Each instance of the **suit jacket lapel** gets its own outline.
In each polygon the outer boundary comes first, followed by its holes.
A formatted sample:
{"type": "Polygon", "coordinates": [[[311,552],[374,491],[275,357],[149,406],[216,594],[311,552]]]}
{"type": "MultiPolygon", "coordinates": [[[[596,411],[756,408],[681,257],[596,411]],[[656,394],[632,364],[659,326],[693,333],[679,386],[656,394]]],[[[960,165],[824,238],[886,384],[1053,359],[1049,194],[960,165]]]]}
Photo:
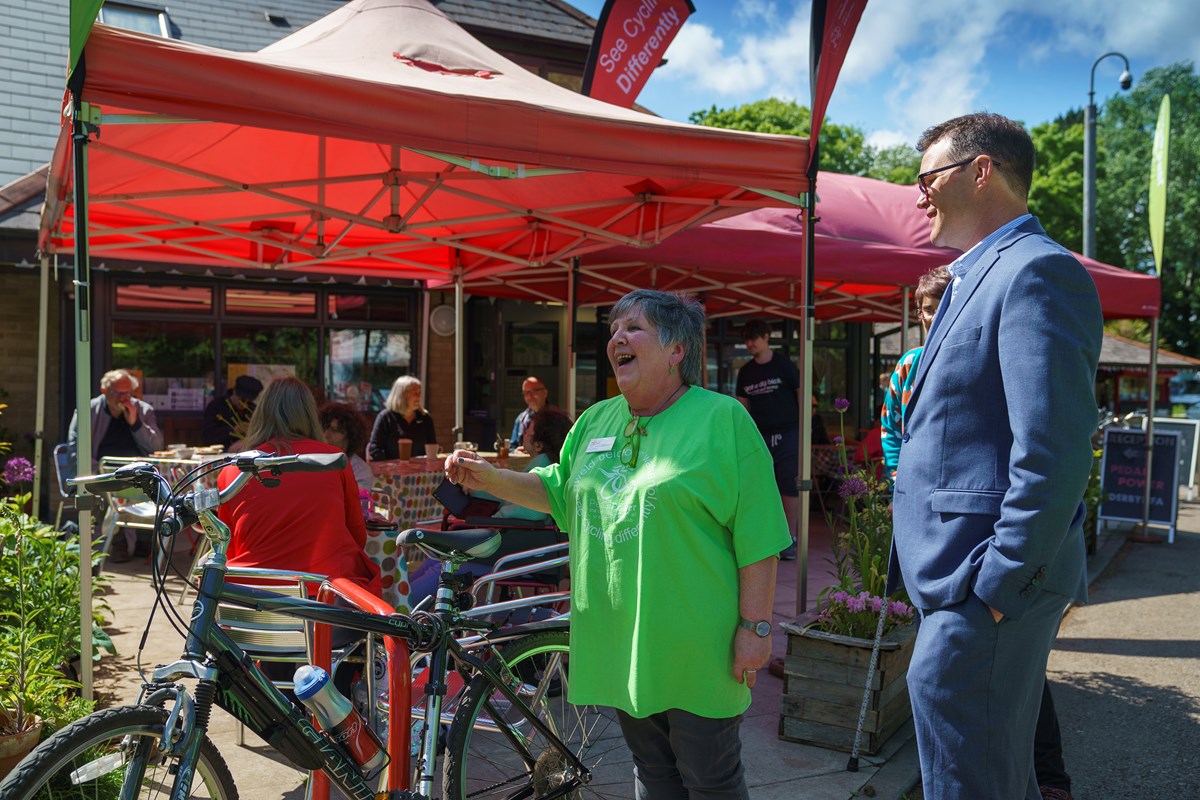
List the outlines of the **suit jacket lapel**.
{"type": "Polygon", "coordinates": [[[1034,219],[1028,221],[1001,238],[985,251],[963,279],[954,294],[952,304],[937,325],[925,346],[920,357],[910,399],[905,408],[904,420],[905,424],[918,398],[926,375],[946,336],[986,275],[999,259],[1002,252],[1025,236],[1043,231],[1040,224],[1034,219]]]}

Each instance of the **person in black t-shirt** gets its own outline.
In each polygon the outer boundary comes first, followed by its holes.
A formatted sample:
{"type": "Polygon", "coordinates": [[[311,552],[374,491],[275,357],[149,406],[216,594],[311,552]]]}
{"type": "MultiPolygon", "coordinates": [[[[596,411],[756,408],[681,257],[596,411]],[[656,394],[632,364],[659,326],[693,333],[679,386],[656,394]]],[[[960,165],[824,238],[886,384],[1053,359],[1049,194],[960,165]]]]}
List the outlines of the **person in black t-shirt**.
{"type": "Polygon", "coordinates": [[[796,559],[795,533],[799,506],[797,480],[799,464],[798,454],[800,394],[799,368],[783,355],[772,350],[769,343],[771,329],[765,321],[755,319],[748,322],[742,329],[742,338],[752,359],[739,369],[736,386],[736,397],[746,407],[766,442],[774,462],[776,480],[793,540],[793,544],[779,554],[782,560],[796,559]]]}

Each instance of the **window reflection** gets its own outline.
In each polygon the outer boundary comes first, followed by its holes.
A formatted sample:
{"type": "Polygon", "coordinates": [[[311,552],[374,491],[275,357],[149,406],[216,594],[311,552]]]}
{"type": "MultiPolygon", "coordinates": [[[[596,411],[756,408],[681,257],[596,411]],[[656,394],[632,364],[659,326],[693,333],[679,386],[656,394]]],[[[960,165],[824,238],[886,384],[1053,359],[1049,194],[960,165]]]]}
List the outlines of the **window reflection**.
{"type": "Polygon", "coordinates": [[[325,378],[329,401],[342,402],[362,411],[377,411],[383,408],[383,401],[396,378],[413,370],[412,335],[406,331],[351,329],[330,329],[329,334],[325,378]]]}
{"type": "Polygon", "coordinates": [[[248,288],[229,288],[225,295],[226,312],[232,315],[281,316],[316,318],[316,297],[314,293],[283,291],[272,291],[248,288]]]}

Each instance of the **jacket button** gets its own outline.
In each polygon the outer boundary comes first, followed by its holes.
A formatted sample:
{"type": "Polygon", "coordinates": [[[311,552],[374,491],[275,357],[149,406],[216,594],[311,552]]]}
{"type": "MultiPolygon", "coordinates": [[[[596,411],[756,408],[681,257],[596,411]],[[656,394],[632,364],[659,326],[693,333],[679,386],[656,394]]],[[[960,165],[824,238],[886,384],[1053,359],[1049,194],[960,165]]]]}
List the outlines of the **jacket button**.
{"type": "Polygon", "coordinates": [[[1043,578],[1045,575],[1046,569],[1044,565],[1037,570],[1036,575],[1039,578],[1043,578]]]}
{"type": "Polygon", "coordinates": [[[907,443],[910,439],[910,434],[906,431],[903,436],[903,442],[907,443]]]}

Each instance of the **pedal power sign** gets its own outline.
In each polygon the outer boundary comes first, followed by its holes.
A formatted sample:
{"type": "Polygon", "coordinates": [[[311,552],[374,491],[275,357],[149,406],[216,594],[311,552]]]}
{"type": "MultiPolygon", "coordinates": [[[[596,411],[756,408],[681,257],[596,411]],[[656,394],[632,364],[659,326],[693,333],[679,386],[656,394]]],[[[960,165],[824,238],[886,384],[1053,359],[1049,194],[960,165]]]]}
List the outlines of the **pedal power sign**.
{"type": "MultiPolygon", "coordinates": [[[[1108,429],[1105,434],[1101,472],[1102,492],[1099,513],[1101,519],[1141,522],[1146,484],[1145,431],[1133,429],[1108,429]]],[[[1155,432],[1151,471],[1149,522],[1174,526],[1178,494],[1178,468],[1179,434],[1175,432],[1155,432]]]]}

